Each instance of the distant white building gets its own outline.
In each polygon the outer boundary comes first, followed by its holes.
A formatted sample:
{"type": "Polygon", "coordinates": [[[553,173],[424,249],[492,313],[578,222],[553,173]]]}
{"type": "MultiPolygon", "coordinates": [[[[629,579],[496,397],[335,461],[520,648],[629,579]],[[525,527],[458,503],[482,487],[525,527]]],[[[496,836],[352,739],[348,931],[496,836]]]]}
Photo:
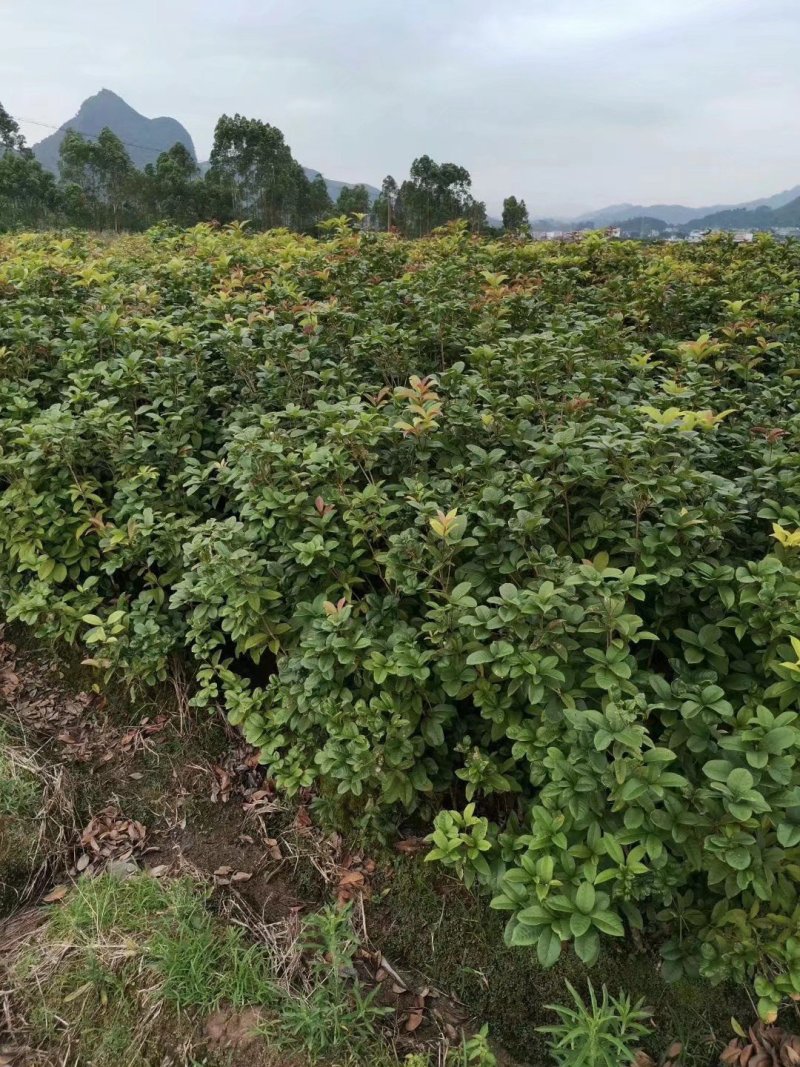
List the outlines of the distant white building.
{"type": "Polygon", "coordinates": [[[744,243],[751,243],[754,241],[755,235],[753,231],[741,231],[734,231],[733,238],[734,242],[739,244],[744,243]]]}

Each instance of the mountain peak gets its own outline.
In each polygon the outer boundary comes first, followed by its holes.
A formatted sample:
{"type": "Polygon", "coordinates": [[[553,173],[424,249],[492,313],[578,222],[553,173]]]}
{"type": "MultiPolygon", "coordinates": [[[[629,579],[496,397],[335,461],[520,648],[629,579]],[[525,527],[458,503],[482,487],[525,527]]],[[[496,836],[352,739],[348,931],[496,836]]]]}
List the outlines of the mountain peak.
{"type": "Polygon", "coordinates": [[[196,154],[191,137],[183,125],[171,117],[148,118],[138,112],[114,91],[105,87],[83,101],[76,115],[63,124],[57,131],[33,146],[34,153],[44,167],[54,173],[58,172],[59,148],[68,129],[75,130],[90,139],[95,139],[105,126],[111,129],[124,144],[133,163],[141,169],[149,163],[154,163],[159,155],[177,143],[182,143],[196,160],[196,154]]]}

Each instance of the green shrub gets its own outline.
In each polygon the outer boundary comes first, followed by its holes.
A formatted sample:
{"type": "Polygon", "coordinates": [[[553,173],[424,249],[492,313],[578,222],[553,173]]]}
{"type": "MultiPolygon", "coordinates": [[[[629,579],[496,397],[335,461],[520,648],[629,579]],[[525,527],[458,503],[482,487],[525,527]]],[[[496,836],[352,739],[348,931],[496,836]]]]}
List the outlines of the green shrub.
{"type": "Polygon", "coordinates": [[[438,857],[486,887],[509,916],[507,938],[552,964],[568,941],[591,964],[606,938],[647,923],[664,943],[664,973],[740,979],[757,972],[765,1014],[786,992],[800,992],[793,932],[800,923],[799,639],[800,635],[800,410],[800,247],[764,239],[740,248],[725,239],[679,248],[608,242],[595,234],[571,246],[475,241],[456,228],[419,243],[366,234],[318,242],[281,233],[250,237],[202,226],[173,237],[158,233],[103,244],[87,237],[20,236],[0,242],[0,606],[47,637],[83,642],[100,672],[123,671],[139,685],[166,678],[172,655],[189,650],[196,664],[197,706],[223,705],[283,790],[316,787],[319,817],[388,829],[399,811],[436,822],[438,857]]]}

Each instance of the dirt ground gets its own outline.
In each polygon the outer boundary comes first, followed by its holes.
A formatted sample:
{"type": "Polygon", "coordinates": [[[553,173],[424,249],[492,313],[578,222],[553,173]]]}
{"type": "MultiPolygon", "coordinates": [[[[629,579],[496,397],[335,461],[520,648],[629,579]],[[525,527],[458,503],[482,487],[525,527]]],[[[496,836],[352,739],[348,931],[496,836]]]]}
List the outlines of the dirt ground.
{"type": "MultiPolygon", "coordinates": [[[[158,879],[187,874],[213,888],[212,907],[232,922],[245,925],[255,939],[269,925],[293,920],[329,901],[352,903],[361,941],[357,978],[369,988],[377,987],[379,1002],[394,1009],[386,1025],[400,1057],[419,1049],[438,1054],[471,1026],[470,1013],[463,1004],[420,974],[386,957],[367,917],[375,883],[392,879],[390,855],[380,871],[374,858],[350,849],[339,834],[324,832],[314,825],[306,795],[290,806],[276,794],[253,753],[221,717],[189,715],[183,695],[168,686],[138,702],[114,687],[100,694],[85,667],[0,629],[0,722],[57,782],[57,789],[47,798],[46,833],[13,864],[0,865],[0,961],[23,940],[30,941],[46,919],[46,907],[58,904],[74,880],[108,871],[122,876],[145,867],[158,879]]],[[[253,1065],[258,1050],[241,1038],[242,1019],[223,1013],[207,1021],[206,1042],[226,1049],[225,1063],[253,1065]]],[[[27,1037],[12,1026],[14,992],[1,981],[5,1003],[0,1022],[0,1063],[18,1063],[27,1037]]],[[[406,852],[418,852],[417,842],[411,841],[406,852]]]]}

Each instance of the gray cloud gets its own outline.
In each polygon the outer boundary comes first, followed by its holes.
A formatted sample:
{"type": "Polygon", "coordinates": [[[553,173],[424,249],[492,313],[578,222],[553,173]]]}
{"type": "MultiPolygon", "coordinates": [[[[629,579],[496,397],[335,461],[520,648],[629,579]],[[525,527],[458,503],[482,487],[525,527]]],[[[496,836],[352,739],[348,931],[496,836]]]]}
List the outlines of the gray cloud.
{"type": "MultiPolygon", "coordinates": [[[[218,114],[237,111],[267,120],[281,127],[298,158],[333,178],[379,182],[387,171],[402,178],[412,158],[422,152],[463,163],[472,172],[475,191],[495,211],[506,194],[522,195],[536,214],[592,207],[620,200],[701,203],[743,200],[800,183],[796,117],[800,111],[800,7],[795,0],[555,0],[340,0],[335,4],[309,0],[231,0],[224,4],[202,0],[80,0],[4,0],[0,5],[0,66],[6,72],[0,98],[16,115],[57,125],[75,111],[82,99],[106,85],[146,115],[172,114],[189,128],[202,155],[208,154],[218,114]]],[[[47,130],[22,123],[29,140],[38,140],[47,130]]]]}

